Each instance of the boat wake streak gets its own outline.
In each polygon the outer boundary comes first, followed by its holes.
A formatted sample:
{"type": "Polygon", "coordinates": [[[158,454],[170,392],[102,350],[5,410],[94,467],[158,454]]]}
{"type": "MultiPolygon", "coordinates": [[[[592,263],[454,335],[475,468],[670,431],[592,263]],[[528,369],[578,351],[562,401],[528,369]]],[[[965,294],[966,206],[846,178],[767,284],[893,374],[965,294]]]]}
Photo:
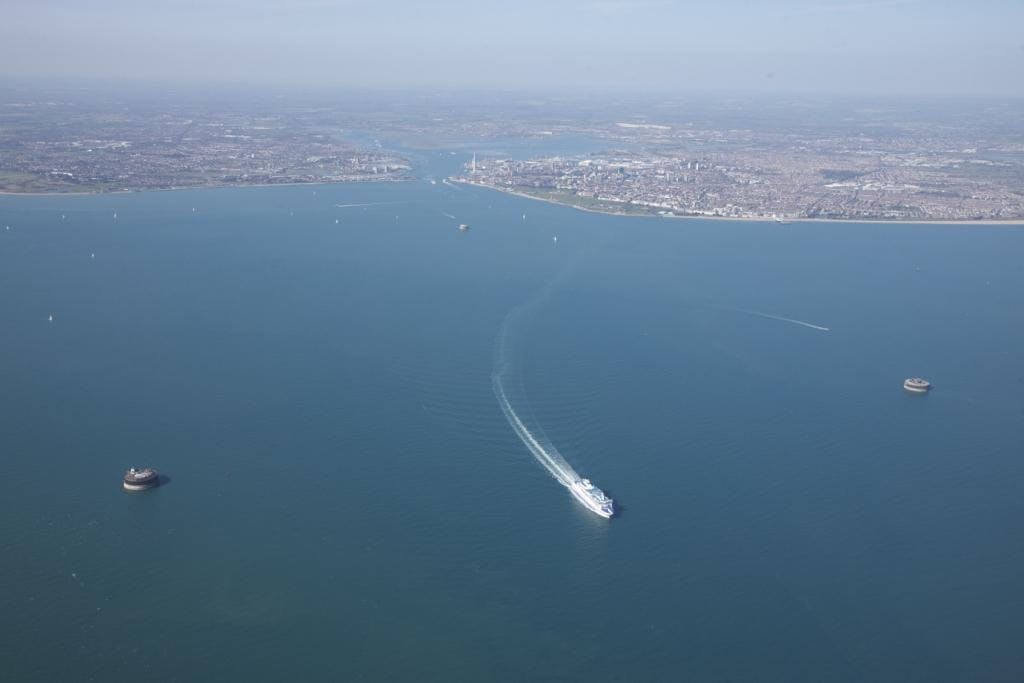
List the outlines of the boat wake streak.
{"type": "Polygon", "coordinates": [[[510,385],[519,377],[509,348],[511,335],[515,333],[529,306],[522,306],[514,309],[506,316],[499,333],[496,345],[494,371],[492,375],[492,388],[503,413],[513,430],[537,461],[558,481],[565,486],[569,486],[580,477],[543,433],[539,426],[529,427],[514,406],[509,396],[510,385]]]}
{"type": "Polygon", "coordinates": [[[770,314],[766,313],[741,309],[735,309],[741,312],[750,315],[794,324],[806,327],[820,331],[829,332],[830,328],[803,321],[770,314]]]}
{"type": "Polygon", "coordinates": [[[405,201],[387,201],[385,202],[352,203],[344,204],[333,204],[337,208],[345,208],[364,207],[379,206],[405,204],[409,202],[405,201]]]}

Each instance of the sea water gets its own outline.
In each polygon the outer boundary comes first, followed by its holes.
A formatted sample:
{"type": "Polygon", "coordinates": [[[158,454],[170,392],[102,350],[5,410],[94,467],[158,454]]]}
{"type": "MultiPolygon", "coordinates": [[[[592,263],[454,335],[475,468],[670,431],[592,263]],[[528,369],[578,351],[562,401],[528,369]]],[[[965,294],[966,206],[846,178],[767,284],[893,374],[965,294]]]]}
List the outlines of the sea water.
{"type": "Polygon", "coordinates": [[[3,680],[611,680],[946,681],[1019,679],[1024,587],[1024,313],[1024,232],[1021,228],[684,220],[597,215],[470,187],[421,182],[201,190],[81,197],[0,197],[0,309],[0,668],[3,680]],[[618,515],[607,521],[584,509],[533,457],[506,419],[492,386],[498,338],[510,312],[531,303],[514,338],[515,401],[572,467],[615,498],[618,515]],[[125,494],[119,478],[129,466],[156,466],[168,480],[153,492],[125,494]],[[922,397],[900,389],[906,376],[926,376],[936,388],[922,397]]]}

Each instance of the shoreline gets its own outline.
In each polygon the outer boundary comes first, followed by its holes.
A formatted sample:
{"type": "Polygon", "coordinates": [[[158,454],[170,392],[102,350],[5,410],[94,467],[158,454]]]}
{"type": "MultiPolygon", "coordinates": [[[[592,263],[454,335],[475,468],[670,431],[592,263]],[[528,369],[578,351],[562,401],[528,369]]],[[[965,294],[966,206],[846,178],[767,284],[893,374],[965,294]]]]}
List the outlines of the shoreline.
{"type": "Polygon", "coordinates": [[[821,218],[787,218],[781,224],[770,217],[744,217],[685,215],[666,215],[619,212],[593,208],[533,195],[517,190],[450,178],[449,182],[475,187],[569,208],[590,213],[615,216],[660,219],[705,220],[772,223],[780,225],[796,223],[858,223],[904,225],[996,226],[1003,227],[1024,227],[1024,219],[981,219],[975,220],[923,219],[917,220],[895,219],[821,218]]]}
{"type": "MultiPolygon", "coordinates": [[[[448,177],[442,181],[488,190],[585,212],[603,215],[655,219],[702,220],[772,223],[783,225],[797,223],[857,223],[903,225],[995,226],[1000,227],[1024,227],[1024,219],[984,219],[970,220],[930,219],[908,220],[904,219],[816,218],[799,217],[787,218],[782,223],[771,217],[749,217],[694,215],[667,215],[606,210],[594,208],[534,195],[518,190],[448,177]]],[[[0,190],[0,197],[80,197],[131,194],[150,192],[170,192],[186,190],[199,190],[317,186],[381,182],[385,183],[418,182],[421,178],[368,179],[275,183],[207,185],[90,191],[66,191],[18,192],[0,190]]]]}
{"type": "Polygon", "coordinates": [[[0,196],[23,197],[75,197],[132,194],[151,192],[167,192],[187,190],[258,188],[304,186],[318,186],[380,182],[416,182],[418,178],[404,178],[378,179],[366,178],[368,179],[274,183],[231,184],[215,185],[178,186],[159,188],[147,188],[89,191],[66,191],[14,192],[0,189],[0,196]]]}

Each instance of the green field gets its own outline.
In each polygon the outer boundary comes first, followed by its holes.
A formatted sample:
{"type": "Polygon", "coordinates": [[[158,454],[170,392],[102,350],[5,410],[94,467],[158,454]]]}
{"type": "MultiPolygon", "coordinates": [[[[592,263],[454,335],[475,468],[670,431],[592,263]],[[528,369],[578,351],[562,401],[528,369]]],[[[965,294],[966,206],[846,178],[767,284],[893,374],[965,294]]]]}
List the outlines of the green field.
{"type": "Polygon", "coordinates": [[[557,190],[549,190],[527,187],[516,187],[514,191],[536,198],[561,204],[565,204],[586,210],[617,214],[636,215],[657,215],[658,210],[652,207],[629,203],[614,202],[606,201],[557,190]]]}
{"type": "Polygon", "coordinates": [[[83,193],[108,191],[112,188],[98,184],[89,184],[71,183],[55,178],[28,173],[5,170],[0,170],[0,192],[9,193],[83,193]]]}

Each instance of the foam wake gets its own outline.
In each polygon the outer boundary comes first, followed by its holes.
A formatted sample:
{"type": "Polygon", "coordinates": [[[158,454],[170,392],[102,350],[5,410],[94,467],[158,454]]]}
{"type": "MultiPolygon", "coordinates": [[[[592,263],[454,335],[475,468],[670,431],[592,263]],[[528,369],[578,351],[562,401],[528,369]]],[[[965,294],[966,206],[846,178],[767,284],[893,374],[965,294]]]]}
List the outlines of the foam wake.
{"type": "Polygon", "coordinates": [[[406,201],[386,201],[382,202],[351,203],[343,204],[334,204],[335,207],[340,208],[371,207],[374,206],[380,206],[404,204],[409,203],[406,201]]]}
{"type": "Polygon", "coordinates": [[[580,477],[544,434],[538,424],[528,426],[527,422],[534,423],[523,391],[515,391],[521,386],[521,374],[517,371],[512,341],[519,332],[525,316],[537,300],[530,304],[513,309],[504,320],[496,342],[494,370],[492,374],[492,387],[500,407],[510,426],[537,461],[557,480],[567,487],[580,477]],[[518,411],[510,395],[515,395],[520,406],[518,411]]]}
{"type": "Polygon", "coordinates": [[[568,486],[581,478],[546,435],[529,407],[529,400],[522,385],[522,373],[519,362],[518,342],[528,324],[531,315],[572,272],[573,268],[570,264],[558,275],[527,302],[510,310],[502,323],[495,345],[495,366],[489,380],[506,420],[529,452],[561,485],[568,486]]]}
{"type": "Polygon", "coordinates": [[[829,332],[830,328],[818,325],[808,322],[784,317],[766,313],[741,309],[737,309],[738,311],[749,315],[785,322],[802,326],[820,331],[829,332]]]}

